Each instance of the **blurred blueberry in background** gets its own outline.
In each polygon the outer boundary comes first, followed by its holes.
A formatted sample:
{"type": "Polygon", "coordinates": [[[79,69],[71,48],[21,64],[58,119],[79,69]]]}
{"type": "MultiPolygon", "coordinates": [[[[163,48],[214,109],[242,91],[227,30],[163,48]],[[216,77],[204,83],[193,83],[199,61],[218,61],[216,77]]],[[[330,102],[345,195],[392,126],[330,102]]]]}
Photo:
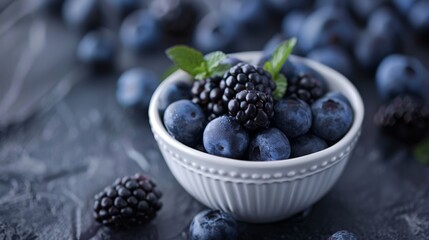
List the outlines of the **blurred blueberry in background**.
{"type": "Polygon", "coordinates": [[[115,40],[113,34],[108,30],[103,28],[101,29],[95,30],[88,33],[83,37],[78,46],[77,51],[77,58],[83,63],[97,70],[101,70],[112,66],[114,62],[114,58],[116,53],[116,47],[115,40]]]}
{"type": "Polygon", "coordinates": [[[339,47],[335,46],[328,46],[326,47],[312,50],[307,56],[309,58],[316,61],[326,65],[338,71],[344,75],[349,78],[353,78],[353,62],[349,54],[343,49],[339,47]]]}
{"type": "Polygon", "coordinates": [[[149,50],[150,48],[158,45],[161,35],[159,26],[152,14],[145,10],[138,10],[128,15],[122,24],[120,28],[119,34],[122,45],[126,48],[130,50],[137,51],[149,50]]]}
{"type": "Polygon", "coordinates": [[[272,9],[280,13],[285,13],[291,10],[299,8],[307,8],[311,6],[312,2],[312,0],[266,0],[265,3],[272,9]]]}
{"type": "Polygon", "coordinates": [[[39,9],[46,11],[50,13],[54,13],[56,14],[60,13],[64,2],[64,0],[36,0],[36,3],[39,9]]]}
{"type": "Polygon", "coordinates": [[[235,43],[238,34],[237,27],[230,19],[225,18],[218,16],[214,14],[209,14],[204,17],[198,24],[195,30],[194,40],[196,47],[200,50],[204,52],[209,52],[219,50],[227,51],[228,49],[232,48],[235,43]]]}
{"type": "Polygon", "coordinates": [[[411,8],[408,14],[408,19],[409,23],[415,32],[421,36],[425,37],[429,37],[429,1],[421,0],[417,2],[411,7],[411,8]]]}
{"type": "Polygon", "coordinates": [[[100,25],[100,20],[101,18],[99,2],[96,0],[67,0],[63,6],[62,12],[64,21],[67,26],[74,30],[84,32],[88,30],[92,29],[100,25]]]}
{"type": "Polygon", "coordinates": [[[221,1],[220,9],[222,13],[226,15],[231,19],[239,24],[249,25],[253,31],[256,30],[255,25],[259,26],[263,24],[265,20],[266,16],[266,12],[263,4],[263,0],[230,0],[226,1],[221,1]]]}
{"type": "Polygon", "coordinates": [[[365,20],[371,15],[371,13],[379,7],[385,5],[390,1],[388,0],[351,0],[351,6],[354,12],[360,19],[365,20]]]}
{"type": "Polygon", "coordinates": [[[298,35],[308,14],[306,11],[302,10],[294,10],[296,11],[292,11],[284,16],[282,23],[282,31],[283,33],[287,38],[299,36],[298,35]]]}
{"type": "Polygon", "coordinates": [[[395,48],[401,48],[401,44],[405,34],[405,29],[398,16],[391,8],[387,7],[380,7],[372,13],[367,23],[367,29],[372,32],[387,36],[389,38],[395,43],[395,48]]]}
{"type": "Polygon", "coordinates": [[[407,15],[411,8],[414,3],[418,1],[419,0],[393,0],[394,5],[395,5],[399,12],[405,16],[407,15]]]}

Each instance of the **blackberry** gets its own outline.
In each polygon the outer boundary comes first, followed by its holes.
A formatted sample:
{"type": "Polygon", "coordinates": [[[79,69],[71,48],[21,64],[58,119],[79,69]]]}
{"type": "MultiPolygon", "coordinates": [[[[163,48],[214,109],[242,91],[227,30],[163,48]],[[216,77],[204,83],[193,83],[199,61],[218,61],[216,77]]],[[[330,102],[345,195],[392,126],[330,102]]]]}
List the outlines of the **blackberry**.
{"type": "Polygon", "coordinates": [[[225,114],[225,109],[222,102],[222,92],[219,86],[222,79],[221,77],[213,77],[211,78],[204,79],[197,81],[193,81],[193,86],[191,90],[192,96],[192,101],[197,104],[201,106],[210,121],[217,117],[225,114]]]}
{"type": "Polygon", "coordinates": [[[326,91],[324,84],[321,80],[308,73],[301,72],[288,80],[288,86],[284,97],[296,97],[306,102],[311,105],[315,101],[324,95],[326,91]]]}
{"type": "Polygon", "coordinates": [[[95,220],[106,226],[119,229],[132,227],[144,224],[150,222],[156,215],[156,213],[162,206],[160,199],[162,195],[160,191],[156,189],[156,184],[145,175],[136,174],[136,175],[129,177],[118,178],[113,185],[106,188],[94,197],[94,216],[95,220]]]}
{"type": "Polygon", "coordinates": [[[380,107],[374,117],[375,124],[388,134],[403,140],[410,142],[416,142],[425,137],[429,130],[429,107],[424,105],[424,103],[419,99],[406,95],[402,96],[398,96],[386,105],[380,107]]]}
{"type": "Polygon", "coordinates": [[[268,95],[272,95],[276,87],[275,82],[271,79],[271,75],[261,67],[252,65],[245,63],[239,63],[232,67],[225,73],[223,78],[220,83],[220,89],[223,91],[222,100],[226,106],[230,100],[234,99],[237,94],[241,91],[246,90],[255,90],[260,91],[268,95]]]}
{"type": "Polygon", "coordinates": [[[273,107],[273,100],[272,95],[264,93],[265,92],[254,90],[244,90],[236,94],[235,98],[230,100],[228,104],[229,115],[233,117],[241,124],[246,128],[252,131],[267,128],[270,124],[270,119],[273,115],[274,112],[273,107]]]}

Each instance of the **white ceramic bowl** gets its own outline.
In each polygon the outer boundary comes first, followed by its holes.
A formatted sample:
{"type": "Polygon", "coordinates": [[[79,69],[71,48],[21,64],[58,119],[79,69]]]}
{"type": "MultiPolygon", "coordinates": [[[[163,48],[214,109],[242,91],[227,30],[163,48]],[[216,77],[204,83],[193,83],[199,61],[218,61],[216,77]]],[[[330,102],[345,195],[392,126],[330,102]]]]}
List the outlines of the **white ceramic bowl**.
{"type": "MultiPolygon", "coordinates": [[[[225,211],[230,213],[238,219],[247,222],[263,223],[277,221],[288,217],[305,209],[315,203],[327,193],[339,178],[359,137],[364,115],[364,108],[362,100],[357,90],[344,76],[329,68],[313,61],[291,55],[292,60],[302,62],[316,70],[326,78],[330,90],[337,90],[343,93],[350,101],[354,112],[354,122],[348,133],[336,144],[322,151],[301,157],[292,159],[266,162],[254,162],[230,159],[212,155],[190,148],[172,138],[165,129],[158,111],[158,105],[160,94],[167,85],[179,80],[190,79],[186,73],[179,71],[173,74],[161,84],[155,92],[150,103],[149,114],[152,131],[169,168],[177,180],[189,194],[208,207],[225,211]]],[[[260,58],[260,52],[246,52],[230,55],[249,62],[254,63],[260,58]]]]}

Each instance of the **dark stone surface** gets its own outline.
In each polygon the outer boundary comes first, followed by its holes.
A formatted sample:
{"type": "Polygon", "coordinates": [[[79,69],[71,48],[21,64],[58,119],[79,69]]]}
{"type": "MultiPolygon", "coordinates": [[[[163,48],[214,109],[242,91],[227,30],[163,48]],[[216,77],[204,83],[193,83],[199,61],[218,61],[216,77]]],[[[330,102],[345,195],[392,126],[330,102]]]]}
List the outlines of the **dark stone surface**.
{"type": "MultiPolygon", "coordinates": [[[[0,131],[0,239],[186,239],[186,230],[193,216],[204,207],[183,190],[170,173],[151,134],[146,113],[126,111],[119,107],[114,98],[116,75],[95,76],[74,62],[74,50],[78,37],[67,31],[60,23],[48,18],[30,14],[31,7],[24,4],[29,1],[0,1],[0,123],[2,127],[0,131]],[[113,182],[115,178],[131,174],[142,171],[154,177],[164,193],[163,200],[164,206],[157,218],[149,225],[132,231],[112,232],[97,225],[92,219],[92,203],[93,195],[113,182]]],[[[429,239],[429,168],[421,165],[415,161],[407,148],[380,135],[372,123],[372,115],[380,102],[376,95],[373,82],[370,78],[355,77],[354,81],[363,96],[366,106],[366,117],[361,138],[340,180],[326,196],[302,216],[271,224],[240,224],[240,239],[325,239],[335,231],[344,229],[354,232],[362,239],[429,239]]],[[[135,57],[128,53],[121,54],[118,65],[120,69],[135,65],[142,65],[160,73],[170,65],[162,51],[139,57],[135,57]]],[[[239,51],[261,49],[264,43],[277,28],[271,28],[266,32],[244,39],[239,51]]],[[[422,57],[427,48],[423,52],[417,47],[414,52],[422,57]]]]}

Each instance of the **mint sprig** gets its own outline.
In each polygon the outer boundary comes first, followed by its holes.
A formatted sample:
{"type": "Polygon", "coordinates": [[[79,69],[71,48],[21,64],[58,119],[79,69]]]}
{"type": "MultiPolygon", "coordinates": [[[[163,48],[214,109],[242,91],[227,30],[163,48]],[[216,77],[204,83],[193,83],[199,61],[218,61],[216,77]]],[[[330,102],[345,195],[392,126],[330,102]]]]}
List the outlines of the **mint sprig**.
{"type": "Polygon", "coordinates": [[[429,140],[426,140],[426,141],[416,146],[413,152],[416,159],[421,163],[427,165],[429,165],[429,140]]]}
{"type": "Polygon", "coordinates": [[[264,69],[270,73],[273,79],[276,84],[276,88],[274,92],[274,98],[279,101],[284,95],[286,91],[287,87],[287,81],[286,77],[279,72],[284,64],[291,53],[297,42],[296,38],[291,38],[281,43],[276,49],[269,60],[264,63],[264,69]]]}
{"type": "Polygon", "coordinates": [[[193,76],[195,79],[199,80],[210,77],[222,75],[228,70],[230,66],[226,64],[222,64],[222,61],[228,56],[220,51],[213,52],[204,57],[202,53],[197,50],[187,46],[182,45],[178,45],[167,49],[166,53],[169,58],[181,69],[193,76]]]}

